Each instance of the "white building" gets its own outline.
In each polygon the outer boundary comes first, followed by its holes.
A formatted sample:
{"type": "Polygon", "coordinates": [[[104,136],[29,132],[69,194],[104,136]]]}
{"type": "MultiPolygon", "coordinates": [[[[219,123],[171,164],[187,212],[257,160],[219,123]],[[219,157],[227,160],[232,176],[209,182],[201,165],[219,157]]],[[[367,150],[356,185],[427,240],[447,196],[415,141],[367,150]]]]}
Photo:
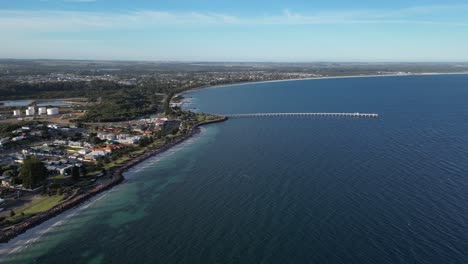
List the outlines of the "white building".
{"type": "Polygon", "coordinates": [[[73,147],[80,147],[82,146],[82,142],[80,141],[69,141],[68,144],[68,146],[73,147]]]}
{"type": "Polygon", "coordinates": [[[46,107],[41,107],[39,108],[38,109],[38,114],[40,115],[47,114],[47,110],[46,107]]]}
{"type": "Polygon", "coordinates": [[[45,111],[47,111],[47,115],[58,115],[59,113],[59,109],[57,108],[49,108],[45,111]]]}
{"type": "Polygon", "coordinates": [[[6,138],[1,138],[0,141],[0,146],[5,144],[9,142],[10,140],[10,138],[8,137],[4,137],[6,138]]]}
{"type": "Polygon", "coordinates": [[[107,153],[103,151],[93,151],[91,152],[85,156],[85,160],[96,160],[97,158],[105,156],[107,153]]]}
{"type": "Polygon", "coordinates": [[[26,116],[30,116],[34,115],[34,110],[30,109],[26,109],[25,112],[26,116]]]}
{"type": "Polygon", "coordinates": [[[101,139],[102,140],[114,140],[116,139],[116,135],[112,133],[97,133],[97,137],[101,139]]]}
{"type": "Polygon", "coordinates": [[[120,134],[116,136],[116,141],[121,144],[136,144],[140,141],[141,137],[142,136],[131,136],[127,134],[120,134]]]}
{"type": "Polygon", "coordinates": [[[91,152],[89,149],[83,148],[84,149],[80,149],[78,152],[79,154],[84,155],[85,155],[91,152]]]}
{"type": "Polygon", "coordinates": [[[35,107],[31,106],[30,107],[29,106],[27,110],[31,110],[30,111],[32,114],[33,116],[35,113],[35,107]]]}
{"type": "Polygon", "coordinates": [[[21,116],[21,110],[14,110],[13,113],[14,116],[21,116]]]}
{"type": "Polygon", "coordinates": [[[67,145],[68,143],[68,141],[66,140],[56,140],[52,143],[55,145],[67,145]]]}

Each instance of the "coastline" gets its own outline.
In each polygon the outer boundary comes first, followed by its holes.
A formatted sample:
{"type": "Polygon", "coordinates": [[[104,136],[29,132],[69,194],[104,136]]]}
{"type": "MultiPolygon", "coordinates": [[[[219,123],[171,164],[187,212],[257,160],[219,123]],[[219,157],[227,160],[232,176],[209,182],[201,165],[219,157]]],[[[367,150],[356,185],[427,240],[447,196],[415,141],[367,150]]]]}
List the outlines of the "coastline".
{"type": "MultiPolygon", "coordinates": [[[[55,206],[47,211],[36,215],[25,221],[14,226],[6,232],[0,234],[0,246],[6,244],[14,238],[26,232],[31,229],[36,227],[53,218],[60,216],[64,213],[72,210],[85,203],[99,199],[99,195],[119,184],[125,180],[123,173],[132,167],[155,155],[162,153],[183,142],[191,137],[198,132],[198,127],[205,125],[226,121],[228,118],[221,115],[219,119],[202,122],[194,125],[192,129],[185,136],[175,139],[174,141],[159,148],[150,150],[143,154],[129,161],[113,172],[111,180],[104,184],[97,186],[87,193],[82,194],[55,206]]],[[[203,86],[184,91],[178,94],[183,94],[200,89],[215,88],[220,88],[228,86],[238,86],[259,83],[267,83],[310,80],[335,79],[360,78],[385,77],[418,76],[449,75],[467,75],[468,72],[459,72],[457,73],[426,73],[404,74],[372,75],[336,76],[304,78],[246,82],[208,86],[203,86]]],[[[39,239],[34,237],[32,240],[39,239]]]]}
{"type": "Polygon", "coordinates": [[[203,89],[211,89],[220,88],[228,86],[240,86],[252,84],[270,83],[283,82],[293,81],[314,80],[338,79],[361,78],[387,77],[394,77],[417,76],[428,76],[451,75],[468,75],[468,71],[466,72],[433,72],[421,73],[399,74],[387,74],[375,75],[377,74],[369,75],[356,75],[334,76],[311,77],[303,78],[281,79],[276,80],[260,81],[235,82],[234,83],[214,85],[207,85],[189,89],[179,93],[175,94],[174,97],[195,91],[203,89]]]}
{"type": "MultiPolygon", "coordinates": [[[[220,115],[218,119],[206,121],[195,124],[191,130],[185,135],[176,139],[172,142],[158,148],[150,150],[139,156],[132,159],[114,171],[111,175],[111,180],[104,184],[97,186],[87,193],[81,194],[71,199],[59,204],[44,212],[38,214],[22,222],[15,225],[9,230],[0,234],[0,246],[7,244],[10,240],[47,221],[67,211],[71,210],[95,197],[96,195],[101,194],[106,191],[121,183],[125,180],[123,173],[132,167],[144,161],[149,158],[166,151],[190,138],[198,132],[198,128],[201,126],[227,121],[228,118],[220,115]]],[[[31,240],[35,240],[38,238],[33,238],[31,240]]]]}

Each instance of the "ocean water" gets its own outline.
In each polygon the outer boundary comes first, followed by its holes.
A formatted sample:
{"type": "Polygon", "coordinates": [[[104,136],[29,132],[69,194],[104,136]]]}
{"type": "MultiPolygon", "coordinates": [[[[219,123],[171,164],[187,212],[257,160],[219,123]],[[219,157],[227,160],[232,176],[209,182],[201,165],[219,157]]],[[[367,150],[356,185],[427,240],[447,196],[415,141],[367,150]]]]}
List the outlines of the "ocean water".
{"type": "Polygon", "coordinates": [[[146,161],[127,173],[128,181],[92,201],[18,238],[8,245],[0,247],[0,259],[9,263],[157,263],[468,263],[468,75],[442,75],[311,80],[237,85],[191,91],[188,106],[204,112],[221,113],[292,112],[369,112],[381,114],[378,119],[335,117],[301,117],[233,118],[226,122],[206,127],[199,135],[175,149],[146,161]],[[27,243],[36,233],[43,233],[41,237],[27,243]]]}

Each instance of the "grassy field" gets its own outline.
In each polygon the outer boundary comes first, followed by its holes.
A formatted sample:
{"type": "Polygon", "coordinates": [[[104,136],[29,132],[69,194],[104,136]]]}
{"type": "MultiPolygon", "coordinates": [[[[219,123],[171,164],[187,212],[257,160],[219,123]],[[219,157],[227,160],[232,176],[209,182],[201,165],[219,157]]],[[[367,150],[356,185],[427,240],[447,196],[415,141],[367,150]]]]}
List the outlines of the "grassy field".
{"type": "Polygon", "coordinates": [[[16,209],[16,215],[12,217],[8,218],[13,221],[17,221],[23,218],[29,217],[30,216],[47,210],[58,204],[63,198],[63,195],[58,196],[56,195],[54,196],[42,196],[33,200],[32,202],[27,204],[23,207],[16,209]],[[24,215],[21,214],[23,211],[24,215]]]}

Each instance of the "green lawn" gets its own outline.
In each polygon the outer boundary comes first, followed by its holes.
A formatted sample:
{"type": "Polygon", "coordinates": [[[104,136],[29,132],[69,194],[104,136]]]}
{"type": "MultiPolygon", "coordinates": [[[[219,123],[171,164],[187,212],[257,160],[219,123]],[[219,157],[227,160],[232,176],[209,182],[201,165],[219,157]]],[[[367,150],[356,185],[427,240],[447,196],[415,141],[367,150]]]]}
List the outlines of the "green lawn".
{"type": "Polygon", "coordinates": [[[63,195],[58,196],[56,195],[54,196],[45,196],[35,199],[31,202],[22,207],[15,210],[16,215],[10,220],[18,220],[22,218],[21,212],[24,212],[25,217],[45,211],[51,208],[56,205],[63,199],[63,195]]]}

